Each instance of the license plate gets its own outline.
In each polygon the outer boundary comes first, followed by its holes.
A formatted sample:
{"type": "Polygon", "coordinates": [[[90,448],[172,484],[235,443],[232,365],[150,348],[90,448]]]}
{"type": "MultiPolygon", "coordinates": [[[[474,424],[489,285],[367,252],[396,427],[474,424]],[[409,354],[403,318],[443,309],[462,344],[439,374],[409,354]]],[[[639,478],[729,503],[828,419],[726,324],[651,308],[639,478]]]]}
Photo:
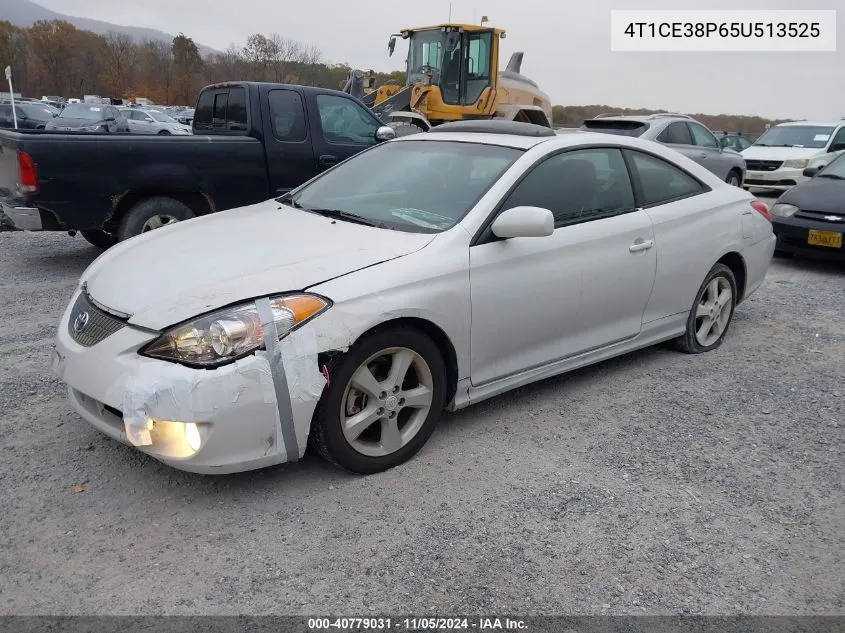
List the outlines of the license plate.
{"type": "Polygon", "coordinates": [[[808,237],[808,244],[818,246],[834,248],[841,248],[843,242],[841,233],[833,231],[811,230],[810,229],[808,237]]]}

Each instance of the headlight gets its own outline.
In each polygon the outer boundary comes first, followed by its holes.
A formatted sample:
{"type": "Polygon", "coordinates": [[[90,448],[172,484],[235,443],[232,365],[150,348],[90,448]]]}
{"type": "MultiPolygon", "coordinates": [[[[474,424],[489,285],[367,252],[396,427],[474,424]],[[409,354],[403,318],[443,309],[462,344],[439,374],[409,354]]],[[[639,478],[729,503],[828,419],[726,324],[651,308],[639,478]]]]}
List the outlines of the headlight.
{"type": "Polygon", "coordinates": [[[798,207],[793,205],[780,203],[775,203],[771,209],[771,214],[775,216],[782,217],[789,217],[793,215],[798,211],[798,207]]]}
{"type": "Polygon", "coordinates": [[[803,169],[807,167],[810,160],[804,159],[785,160],[782,166],[785,168],[794,168],[803,169]]]}
{"type": "MultiPolygon", "coordinates": [[[[142,355],[165,360],[206,367],[219,365],[238,359],[264,346],[263,328],[254,301],[214,312],[170,329],[140,351],[142,355]]],[[[307,294],[297,294],[269,298],[278,335],[280,339],[296,328],[330,307],[330,301],[319,296],[307,294]]]]}

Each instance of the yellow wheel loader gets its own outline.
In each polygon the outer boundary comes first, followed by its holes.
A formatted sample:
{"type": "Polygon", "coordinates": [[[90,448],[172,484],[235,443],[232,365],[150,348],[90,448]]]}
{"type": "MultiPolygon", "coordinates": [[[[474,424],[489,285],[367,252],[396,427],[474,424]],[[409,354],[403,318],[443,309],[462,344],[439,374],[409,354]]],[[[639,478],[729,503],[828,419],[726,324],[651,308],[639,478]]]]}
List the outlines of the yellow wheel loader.
{"type": "Polygon", "coordinates": [[[496,119],[527,122],[551,127],[552,109],[550,99],[535,82],[520,73],[523,52],[514,53],[505,69],[499,69],[499,46],[506,33],[501,29],[465,24],[443,24],[417,29],[406,29],[390,37],[388,49],[392,56],[398,36],[409,41],[406,65],[406,85],[388,84],[374,88],[372,71],[366,77],[360,69],[351,72],[343,89],[361,99],[385,122],[396,129],[398,135],[426,131],[441,123],[463,120],[496,119]]]}

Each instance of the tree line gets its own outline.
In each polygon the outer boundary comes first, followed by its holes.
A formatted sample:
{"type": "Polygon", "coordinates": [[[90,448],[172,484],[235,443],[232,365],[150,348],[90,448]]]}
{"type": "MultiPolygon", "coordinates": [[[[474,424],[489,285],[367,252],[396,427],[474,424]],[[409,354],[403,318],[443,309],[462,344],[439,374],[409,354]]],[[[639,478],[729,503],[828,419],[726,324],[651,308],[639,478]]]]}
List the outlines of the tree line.
{"type": "MultiPolygon", "coordinates": [[[[283,37],[278,34],[252,34],[241,48],[232,44],[226,51],[202,56],[194,40],[180,32],[170,43],[158,40],[136,41],[126,34],[116,33],[101,35],[76,28],[65,20],[37,21],[29,28],[19,28],[6,21],[0,21],[0,65],[12,67],[17,91],[29,96],[56,95],[66,97],[81,97],[86,93],[116,98],[145,97],[158,104],[194,105],[199,89],[208,84],[233,80],[269,81],[339,88],[344,82],[351,67],[345,63],[333,64],[326,61],[317,46],[283,37]]],[[[740,132],[753,137],[780,121],[751,116],[693,114],[710,129],[740,132]]],[[[556,105],[553,109],[553,123],[559,126],[579,126],[583,120],[605,112],[628,114],[652,114],[654,110],[618,108],[604,105],[572,106],[556,105]]],[[[404,71],[375,73],[376,86],[391,80],[405,83],[404,71]]]]}
{"type": "MultiPolygon", "coordinates": [[[[12,66],[15,91],[30,96],[52,95],[81,98],[85,93],[124,99],[144,97],[160,104],[193,105],[200,89],[207,84],[233,80],[265,81],[311,85],[333,88],[341,87],[351,69],[347,64],[331,64],[324,61],[321,51],[314,45],[285,38],[277,34],[252,34],[243,47],[231,46],[223,52],[203,56],[193,39],[181,33],[170,42],[156,40],[136,41],[128,35],[114,32],[103,35],[79,29],[64,20],[36,21],[30,28],[19,28],[6,21],[0,21],[0,64],[12,66]]],[[[404,80],[404,72],[375,73],[377,85],[389,80],[404,80]]]]}

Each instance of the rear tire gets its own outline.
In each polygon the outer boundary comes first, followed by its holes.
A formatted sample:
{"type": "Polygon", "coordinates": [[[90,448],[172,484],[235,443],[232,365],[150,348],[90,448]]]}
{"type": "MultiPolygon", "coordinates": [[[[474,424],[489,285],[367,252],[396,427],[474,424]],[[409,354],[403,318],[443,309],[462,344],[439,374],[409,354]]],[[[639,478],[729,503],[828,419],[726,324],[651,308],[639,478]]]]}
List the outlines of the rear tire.
{"type": "Polygon", "coordinates": [[[675,347],[680,351],[690,354],[697,354],[711,351],[719,347],[722,343],[731,323],[736,304],[737,290],[736,280],[730,268],[722,264],[716,264],[709,272],[699,290],[690,311],[685,334],[674,340],[675,347]]]}
{"type": "Polygon", "coordinates": [[[80,233],[87,242],[94,246],[105,250],[113,246],[118,243],[118,238],[115,234],[108,233],[102,230],[81,230],[80,233]]]}
{"type": "Polygon", "coordinates": [[[177,222],[187,220],[196,216],[187,205],[172,198],[164,197],[153,197],[138,202],[128,211],[121,221],[118,236],[121,241],[151,230],[177,222]]]}
{"type": "Polygon", "coordinates": [[[355,344],[330,371],[330,383],[323,393],[314,415],[309,441],[312,448],[329,461],[349,471],[359,474],[372,474],[397,466],[414,456],[431,436],[445,406],[447,371],[442,355],[436,345],[429,337],[415,329],[392,327],[365,337],[355,344]]]}

